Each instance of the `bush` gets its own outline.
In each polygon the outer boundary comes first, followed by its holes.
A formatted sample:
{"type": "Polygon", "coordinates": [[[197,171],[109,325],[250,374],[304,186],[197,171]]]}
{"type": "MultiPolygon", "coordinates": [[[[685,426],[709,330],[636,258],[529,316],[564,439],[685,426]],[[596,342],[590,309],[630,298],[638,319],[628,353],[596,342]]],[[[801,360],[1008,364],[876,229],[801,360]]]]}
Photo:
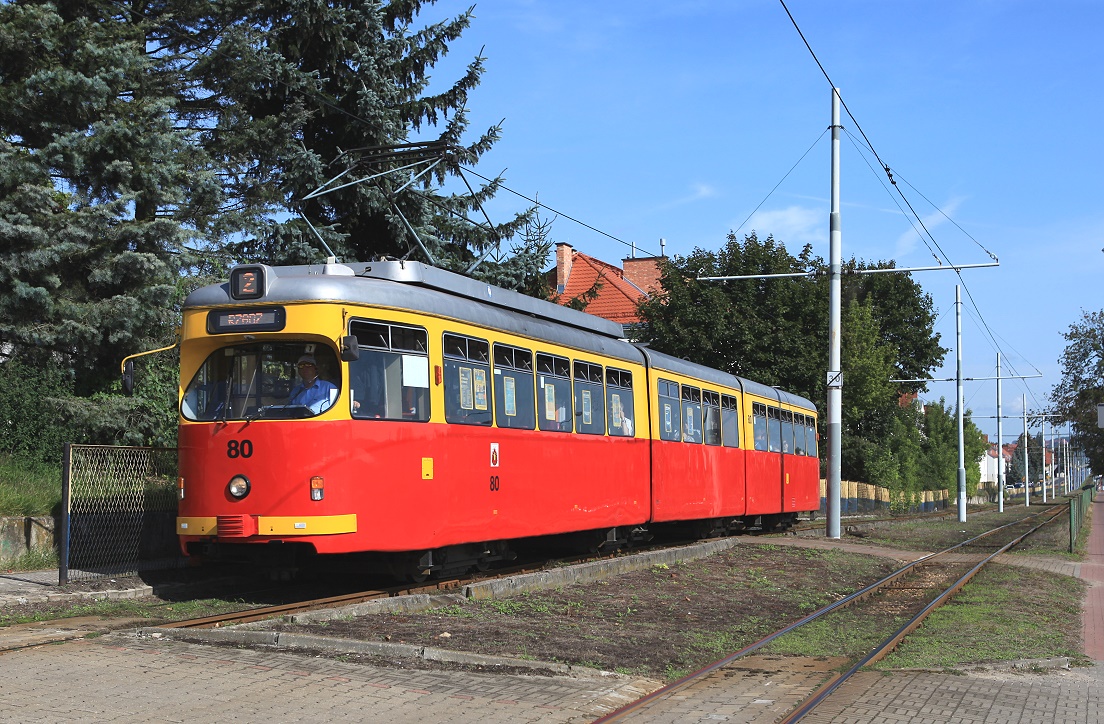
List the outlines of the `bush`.
{"type": "Polygon", "coordinates": [[[48,360],[38,365],[31,360],[12,358],[0,363],[0,454],[34,463],[60,463],[62,446],[72,435],[68,425],[60,420],[57,411],[57,401],[72,396],[72,383],[65,371],[55,363],[48,360]]]}

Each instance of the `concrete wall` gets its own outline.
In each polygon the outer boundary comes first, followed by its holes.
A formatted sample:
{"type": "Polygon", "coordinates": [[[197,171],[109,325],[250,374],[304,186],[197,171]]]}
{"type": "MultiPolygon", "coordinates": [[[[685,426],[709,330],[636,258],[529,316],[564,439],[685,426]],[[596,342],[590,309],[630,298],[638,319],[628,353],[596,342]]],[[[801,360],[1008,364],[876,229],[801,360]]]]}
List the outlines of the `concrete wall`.
{"type": "Polygon", "coordinates": [[[55,519],[46,515],[45,517],[0,517],[0,561],[9,561],[19,557],[33,547],[55,547],[55,519]]]}

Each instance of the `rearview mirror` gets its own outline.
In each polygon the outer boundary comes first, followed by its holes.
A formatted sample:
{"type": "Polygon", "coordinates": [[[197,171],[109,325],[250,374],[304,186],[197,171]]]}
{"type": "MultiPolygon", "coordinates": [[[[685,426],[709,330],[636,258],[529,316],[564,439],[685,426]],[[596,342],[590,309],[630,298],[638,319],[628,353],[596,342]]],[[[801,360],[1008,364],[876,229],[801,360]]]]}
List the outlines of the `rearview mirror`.
{"type": "Polygon", "coordinates": [[[358,361],[360,353],[358,340],[355,335],[343,336],[341,342],[341,350],[340,357],[342,361],[349,362],[358,361]]]}
{"type": "Polygon", "coordinates": [[[122,388],[125,394],[129,396],[133,394],[134,386],[134,364],[133,360],[125,360],[122,378],[122,388]]]}

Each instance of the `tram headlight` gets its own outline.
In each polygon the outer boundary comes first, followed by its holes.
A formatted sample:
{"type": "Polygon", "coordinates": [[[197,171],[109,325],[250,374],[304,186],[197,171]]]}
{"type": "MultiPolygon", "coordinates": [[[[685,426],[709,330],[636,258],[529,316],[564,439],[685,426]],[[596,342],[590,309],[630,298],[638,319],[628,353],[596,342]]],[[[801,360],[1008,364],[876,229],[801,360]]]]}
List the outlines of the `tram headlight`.
{"type": "Polygon", "coordinates": [[[250,482],[244,475],[235,475],[230,481],[228,485],[228,491],[232,497],[239,499],[243,498],[250,492],[250,482]]]}

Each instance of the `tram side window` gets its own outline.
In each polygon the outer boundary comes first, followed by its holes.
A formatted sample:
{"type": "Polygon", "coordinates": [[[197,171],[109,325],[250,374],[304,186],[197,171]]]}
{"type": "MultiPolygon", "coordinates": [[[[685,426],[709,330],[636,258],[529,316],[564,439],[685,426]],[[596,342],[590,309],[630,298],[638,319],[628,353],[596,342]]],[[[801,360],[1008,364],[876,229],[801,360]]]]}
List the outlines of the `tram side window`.
{"type": "Polygon", "coordinates": [[[754,442],[754,449],[758,451],[768,451],[768,437],[767,406],[761,403],[753,403],[753,411],[752,415],[754,442]]]}
{"type": "Polygon", "coordinates": [[[492,418],[489,397],[488,379],[490,375],[489,345],[488,341],[446,333],[443,338],[445,410],[446,421],[450,423],[491,426],[492,418]]]}
{"type": "Polygon", "coordinates": [[[535,423],[535,412],[533,356],[531,351],[499,344],[494,344],[494,366],[493,375],[494,383],[495,417],[498,427],[533,430],[535,423]]]}
{"type": "Polygon", "coordinates": [[[676,441],[681,440],[681,408],[678,383],[660,379],[658,383],[659,409],[659,431],[661,440],[676,441]]]}
{"type": "Polygon", "coordinates": [[[721,423],[722,442],[725,447],[739,447],[739,430],[740,422],[737,401],[734,396],[726,395],[721,395],[721,423]]]}
{"type": "Polygon", "coordinates": [[[792,411],[782,410],[780,412],[781,426],[781,446],[782,452],[789,454],[794,454],[794,416],[792,411]]]}
{"type": "Polygon", "coordinates": [[[768,449],[772,452],[782,452],[781,426],[780,409],[769,405],[767,409],[768,435],[768,449]]]}
{"type": "Polygon", "coordinates": [[[806,455],[813,457],[818,457],[818,445],[815,424],[815,418],[811,416],[806,416],[806,455]]]}
{"type": "Polygon", "coordinates": [[[428,421],[430,416],[428,342],[427,332],[423,329],[385,323],[353,320],[350,325],[350,332],[356,337],[361,351],[358,359],[350,363],[350,381],[352,389],[351,409],[353,418],[417,421],[428,421]]]}
{"type": "Polygon", "coordinates": [[[538,426],[540,430],[571,432],[573,428],[572,389],[569,360],[565,357],[537,353],[537,394],[538,426]]]}
{"type": "Polygon", "coordinates": [[[722,424],[721,417],[720,394],[706,390],[702,394],[702,402],[704,414],[704,444],[718,446],[722,444],[721,426],[722,424]]]}
{"type": "Polygon", "coordinates": [[[805,441],[806,437],[805,415],[800,413],[793,413],[794,421],[793,425],[794,433],[794,452],[798,455],[806,455],[805,441]]]}
{"type": "Polygon", "coordinates": [[[574,393],[576,424],[576,431],[583,434],[604,435],[606,431],[605,418],[605,401],[602,366],[580,361],[575,361],[573,365],[574,377],[574,393]]]}
{"type": "Polygon", "coordinates": [[[701,392],[699,388],[682,385],[682,392],[683,441],[690,443],[701,443],[703,438],[701,392]]]}
{"type": "Polygon", "coordinates": [[[608,429],[609,435],[632,437],[634,433],[634,404],[632,392],[632,372],[611,368],[607,368],[606,372],[608,429]]]}

